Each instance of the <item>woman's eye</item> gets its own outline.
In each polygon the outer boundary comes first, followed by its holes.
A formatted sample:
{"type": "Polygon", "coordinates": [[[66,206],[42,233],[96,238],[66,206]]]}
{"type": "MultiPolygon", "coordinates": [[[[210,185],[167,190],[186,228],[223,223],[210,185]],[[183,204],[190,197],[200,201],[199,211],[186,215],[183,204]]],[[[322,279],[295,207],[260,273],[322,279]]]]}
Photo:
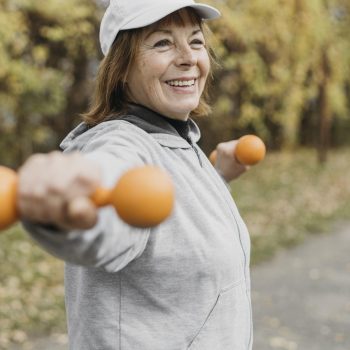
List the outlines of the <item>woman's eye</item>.
{"type": "Polygon", "coordinates": [[[157,48],[162,48],[167,47],[172,45],[172,44],[168,39],[164,39],[159,41],[153,46],[157,48]]]}
{"type": "Polygon", "coordinates": [[[191,46],[195,48],[201,48],[205,46],[205,45],[204,41],[203,41],[199,39],[196,39],[191,41],[191,46]]]}

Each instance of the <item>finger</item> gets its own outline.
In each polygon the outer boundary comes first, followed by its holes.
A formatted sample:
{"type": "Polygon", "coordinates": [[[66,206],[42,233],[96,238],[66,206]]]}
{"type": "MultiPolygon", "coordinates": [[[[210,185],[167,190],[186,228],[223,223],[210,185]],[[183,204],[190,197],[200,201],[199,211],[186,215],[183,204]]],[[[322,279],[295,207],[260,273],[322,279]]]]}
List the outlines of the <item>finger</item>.
{"type": "Polygon", "coordinates": [[[87,229],[91,228],[96,225],[98,216],[97,215],[97,209],[93,203],[89,198],[83,197],[77,197],[68,202],[66,211],[67,223],[69,226],[80,229],[87,229]]]}
{"type": "Polygon", "coordinates": [[[19,206],[18,207],[19,212],[22,219],[27,220],[33,222],[43,222],[42,219],[44,216],[41,211],[41,210],[36,207],[38,206],[33,206],[31,202],[29,205],[26,203],[21,202],[19,206]]]}
{"type": "Polygon", "coordinates": [[[48,221],[52,222],[58,224],[56,223],[64,222],[66,218],[66,205],[64,201],[62,196],[58,195],[50,195],[50,198],[48,203],[47,204],[48,211],[47,215],[48,217],[48,221]]]}
{"type": "Polygon", "coordinates": [[[20,216],[29,220],[33,221],[42,222],[44,223],[48,221],[47,207],[44,203],[46,197],[45,186],[39,185],[31,189],[23,187],[18,189],[17,198],[17,209],[20,216]]]}
{"type": "Polygon", "coordinates": [[[220,143],[217,146],[216,150],[218,151],[218,155],[221,159],[221,157],[231,158],[235,158],[235,152],[238,141],[234,140],[232,141],[231,141],[220,143]]]}
{"type": "Polygon", "coordinates": [[[42,204],[40,203],[35,203],[31,200],[30,202],[22,204],[19,210],[21,218],[33,222],[44,224],[48,224],[52,222],[49,210],[47,206],[40,205],[42,204]]]}

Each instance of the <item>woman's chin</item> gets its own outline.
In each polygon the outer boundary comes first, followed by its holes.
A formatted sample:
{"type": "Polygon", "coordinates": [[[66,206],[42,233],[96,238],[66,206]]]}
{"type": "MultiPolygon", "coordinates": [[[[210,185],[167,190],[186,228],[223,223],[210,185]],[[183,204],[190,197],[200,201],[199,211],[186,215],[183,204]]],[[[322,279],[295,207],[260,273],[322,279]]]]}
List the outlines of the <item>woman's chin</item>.
{"type": "Polygon", "coordinates": [[[199,101],[191,101],[184,103],[179,102],[181,101],[177,101],[177,103],[172,104],[171,108],[170,109],[175,113],[188,116],[191,112],[197,108],[199,104],[199,101]]]}

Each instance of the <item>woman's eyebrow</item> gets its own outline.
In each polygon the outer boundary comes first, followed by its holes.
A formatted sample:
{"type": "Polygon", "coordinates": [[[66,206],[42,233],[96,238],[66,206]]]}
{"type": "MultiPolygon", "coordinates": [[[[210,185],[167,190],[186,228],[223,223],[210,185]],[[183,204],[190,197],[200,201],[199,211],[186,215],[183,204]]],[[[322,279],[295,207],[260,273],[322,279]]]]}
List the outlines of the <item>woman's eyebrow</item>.
{"type": "MultiPolygon", "coordinates": [[[[152,34],[160,32],[160,33],[167,34],[172,34],[172,31],[171,30],[161,29],[155,29],[155,30],[150,32],[146,37],[146,39],[150,37],[152,34]]],[[[201,29],[197,29],[193,31],[191,35],[192,36],[200,32],[202,32],[202,30],[201,29]]]]}

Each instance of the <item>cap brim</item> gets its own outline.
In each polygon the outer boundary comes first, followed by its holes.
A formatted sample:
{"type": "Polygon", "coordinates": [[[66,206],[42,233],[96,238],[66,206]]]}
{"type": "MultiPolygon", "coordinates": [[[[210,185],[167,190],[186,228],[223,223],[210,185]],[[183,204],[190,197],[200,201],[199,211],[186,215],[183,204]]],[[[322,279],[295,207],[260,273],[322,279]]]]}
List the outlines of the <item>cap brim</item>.
{"type": "Polygon", "coordinates": [[[221,12],[217,9],[211,6],[204,4],[199,4],[201,3],[190,6],[188,6],[193,8],[198,12],[202,19],[207,20],[215,19],[221,17],[221,12]]]}
{"type": "Polygon", "coordinates": [[[145,12],[144,12],[142,16],[138,16],[127,23],[124,24],[120,30],[124,30],[138,28],[146,26],[154,23],[160,20],[170,14],[182,8],[190,7],[196,10],[200,17],[204,20],[209,20],[221,17],[220,11],[213,7],[205,4],[198,3],[191,5],[184,3],[174,1],[174,6],[170,7],[168,2],[163,6],[158,4],[156,8],[152,8],[145,12]]]}

